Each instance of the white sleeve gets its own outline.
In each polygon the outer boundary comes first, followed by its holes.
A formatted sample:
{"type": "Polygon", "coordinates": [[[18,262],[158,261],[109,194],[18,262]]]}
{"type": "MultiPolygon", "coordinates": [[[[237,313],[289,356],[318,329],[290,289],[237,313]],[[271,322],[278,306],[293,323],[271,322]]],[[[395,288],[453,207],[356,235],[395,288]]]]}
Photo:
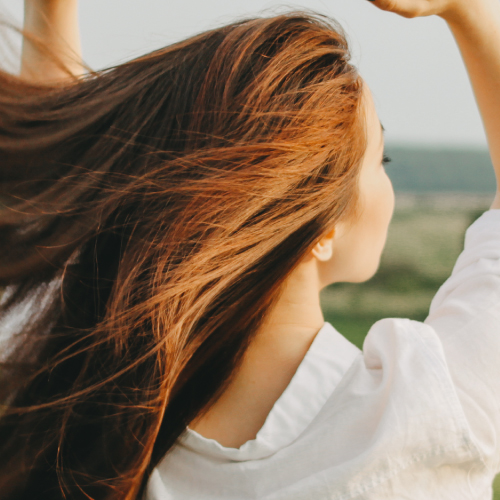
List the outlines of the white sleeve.
{"type": "Polygon", "coordinates": [[[458,259],[450,277],[439,290],[432,302],[429,315],[425,323],[433,328],[440,339],[449,370],[473,437],[486,463],[495,473],[500,471],[500,210],[490,210],[484,214],[467,229],[464,249],[458,259]]]}

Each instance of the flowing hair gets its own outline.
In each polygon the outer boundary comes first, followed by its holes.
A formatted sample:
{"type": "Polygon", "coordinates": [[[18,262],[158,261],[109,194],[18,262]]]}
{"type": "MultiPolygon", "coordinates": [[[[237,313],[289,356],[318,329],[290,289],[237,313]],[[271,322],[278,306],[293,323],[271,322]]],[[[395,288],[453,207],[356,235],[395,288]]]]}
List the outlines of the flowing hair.
{"type": "Polygon", "coordinates": [[[350,62],[346,38],[335,22],[316,15],[293,13],[272,17],[244,20],[197,36],[120,65],[60,86],[34,85],[0,72],[0,286],[5,287],[1,313],[7,316],[23,310],[23,318],[2,348],[0,371],[0,499],[134,499],[143,494],[150,473],[191,422],[217,400],[240,363],[246,349],[279,296],[283,281],[325,232],[356,213],[358,176],[367,141],[362,103],[362,80],[350,62]]]}

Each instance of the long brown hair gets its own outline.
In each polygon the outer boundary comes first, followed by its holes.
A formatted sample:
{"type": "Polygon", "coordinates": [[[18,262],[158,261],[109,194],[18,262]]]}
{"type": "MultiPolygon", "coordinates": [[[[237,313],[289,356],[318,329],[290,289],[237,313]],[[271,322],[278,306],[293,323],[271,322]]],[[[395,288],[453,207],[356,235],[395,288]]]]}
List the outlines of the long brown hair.
{"type": "Polygon", "coordinates": [[[335,22],[314,15],[294,13],[268,18],[249,19],[209,32],[63,86],[35,86],[3,72],[0,77],[0,283],[5,288],[2,315],[28,306],[30,311],[11,336],[0,366],[0,498],[5,499],[66,498],[131,499],[141,494],[152,469],[174,444],[189,423],[217,399],[279,293],[282,282],[326,230],[355,211],[357,178],[366,143],[362,101],[362,80],[350,62],[346,39],[335,22]]]}

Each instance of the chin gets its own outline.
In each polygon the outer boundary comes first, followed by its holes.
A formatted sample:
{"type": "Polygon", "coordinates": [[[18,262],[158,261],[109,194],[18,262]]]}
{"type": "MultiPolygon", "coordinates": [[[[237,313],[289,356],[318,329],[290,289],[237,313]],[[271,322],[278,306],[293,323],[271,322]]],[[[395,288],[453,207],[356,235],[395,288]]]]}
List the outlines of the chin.
{"type": "Polygon", "coordinates": [[[362,283],[367,281],[371,279],[375,275],[378,270],[379,266],[379,261],[377,261],[376,265],[372,266],[373,267],[367,268],[359,269],[355,276],[351,279],[347,280],[347,282],[354,283],[362,283]]]}

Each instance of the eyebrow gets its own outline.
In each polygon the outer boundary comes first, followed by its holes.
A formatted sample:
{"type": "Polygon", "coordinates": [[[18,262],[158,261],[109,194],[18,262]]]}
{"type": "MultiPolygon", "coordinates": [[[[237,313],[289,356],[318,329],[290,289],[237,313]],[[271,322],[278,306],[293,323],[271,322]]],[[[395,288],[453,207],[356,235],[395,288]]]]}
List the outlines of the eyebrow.
{"type": "Polygon", "coordinates": [[[382,133],[381,138],[381,145],[384,141],[384,135],[385,129],[383,125],[382,124],[381,122],[380,124],[382,133]]]}

